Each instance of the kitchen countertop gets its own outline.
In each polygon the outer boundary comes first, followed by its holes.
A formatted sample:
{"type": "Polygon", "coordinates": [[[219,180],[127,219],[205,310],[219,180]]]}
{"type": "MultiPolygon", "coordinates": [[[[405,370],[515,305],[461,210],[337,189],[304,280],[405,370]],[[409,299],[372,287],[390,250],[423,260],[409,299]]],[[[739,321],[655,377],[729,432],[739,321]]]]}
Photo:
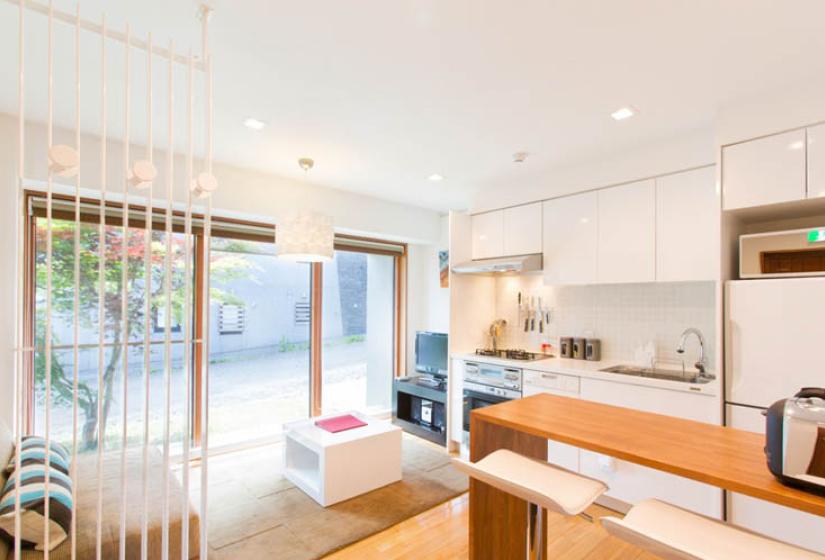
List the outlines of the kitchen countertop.
{"type": "MultiPolygon", "coordinates": [[[[470,460],[475,462],[498,449],[506,448],[526,456],[547,461],[546,439],[550,439],[704,483],[820,516],[825,516],[825,497],[780,484],[768,470],[763,449],[764,436],[742,430],[555,395],[541,394],[473,410],[471,416],[470,460]]],[[[478,482],[470,484],[470,558],[524,558],[523,537],[526,526],[526,509],[522,500],[478,482]]]]}
{"type": "Polygon", "coordinates": [[[703,384],[638,377],[601,371],[600,370],[620,365],[632,364],[632,360],[612,360],[590,361],[555,357],[532,361],[512,360],[486,356],[480,356],[470,352],[460,352],[450,355],[453,359],[507,366],[540,372],[564,374],[619,383],[664,389],[685,392],[698,395],[713,396],[719,395],[720,389],[720,382],[719,378],[707,383],[703,384]]]}

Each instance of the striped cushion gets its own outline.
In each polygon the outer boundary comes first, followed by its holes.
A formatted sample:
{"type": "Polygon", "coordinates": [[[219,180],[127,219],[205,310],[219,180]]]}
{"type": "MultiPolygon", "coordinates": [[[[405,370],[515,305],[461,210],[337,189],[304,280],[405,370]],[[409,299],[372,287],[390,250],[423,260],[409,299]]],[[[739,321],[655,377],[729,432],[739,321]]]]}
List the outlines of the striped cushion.
{"type": "MultiPolygon", "coordinates": [[[[41,463],[29,463],[21,467],[20,475],[21,541],[23,547],[44,550],[45,546],[44,519],[45,505],[45,479],[46,467],[41,463]]],[[[70,528],[73,504],[72,497],[72,483],[68,475],[52,467],[49,471],[49,550],[53,549],[59,545],[67,538],[70,528]]],[[[15,526],[15,504],[16,500],[15,487],[18,473],[15,471],[4,486],[0,500],[0,536],[13,542],[15,526]]]]}
{"type": "MultiPolygon", "coordinates": [[[[45,446],[32,446],[28,449],[24,447],[20,455],[21,466],[33,464],[45,465],[46,459],[45,446]]],[[[49,455],[50,467],[61,471],[65,474],[69,474],[70,460],[60,452],[53,450],[49,455]]],[[[6,468],[6,473],[12,473],[16,466],[16,453],[9,462],[6,468]]]]}
{"type": "MultiPolygon", "coordinates": [[[[44,463],[46,443],[45,438],[38,436],[23,436],[20,447],[23,451],[22,461],[39,462],[44,463]]],[[[71,461],[71,453],[61,444],[51,440],[48,445],[51,450],[51,461],[54,466],[63,470],[68,473],[68,467],[71,461]]],[[[16,467],[14,454],[5,468],[5,474],[10,474],[16,467]]]]}
{"type": "MultiPolygon", "coordinates": [[[[23,436],[21,444],[21,448],[25,450],[34,448],[38,448],[42,449],[46,447],[46,443],[45,438],[38,436],[23,436]]],[[[49,446],[52,451],[62,456],[66,461],[70,461],[71,454],[65,446],[55,441],[50,441],[49,446]]]]}

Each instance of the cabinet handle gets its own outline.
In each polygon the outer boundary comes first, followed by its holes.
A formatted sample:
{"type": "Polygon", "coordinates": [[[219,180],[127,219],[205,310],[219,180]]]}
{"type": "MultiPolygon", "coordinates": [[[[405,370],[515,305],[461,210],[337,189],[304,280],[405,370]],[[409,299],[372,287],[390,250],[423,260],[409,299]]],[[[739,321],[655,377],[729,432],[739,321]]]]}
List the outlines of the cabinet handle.
{"type": "Polygon", "coordinates": [[[557,379],[558,377],[557,375],[542,373],[541,376],[542,378],[551,379],[557,379]]]}

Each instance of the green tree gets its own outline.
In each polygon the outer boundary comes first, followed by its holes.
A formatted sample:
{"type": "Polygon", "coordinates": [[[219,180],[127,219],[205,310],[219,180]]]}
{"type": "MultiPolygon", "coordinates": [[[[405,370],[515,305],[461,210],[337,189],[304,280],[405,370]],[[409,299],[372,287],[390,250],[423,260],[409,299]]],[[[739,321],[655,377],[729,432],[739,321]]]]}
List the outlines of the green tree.
{"type": "MultiPolygon", "coordinates": [[[[98,390],[81,381],[78,386],[78,405],[82,413],[80,429],[80,444],[83,449],[93,449],[97,446],[99,426],[104,436],[114,398],[116,375],[123,360],[123,341],[143,341],[145,325],[146,269],[144,257],[146,233],[144,229],[130,228],[126,240],[121,226],[106,226],[104,230],[104,248],[105,258],[103,303],[105,340],[112,345],[104,358],[102,418],[98,421],[98,390]],[[123,332],[122,295],[125,288],[127,296],[127,332],[123,332]],[[125,287],[122,275],[124,266],[128,267],[125,287]],[[123,260],[124,242],[127,256],[123,260]]],[[[51,302],[53,323],[58,321],[71,326],[73,318],[75,287],[74,252],[75,244],[75,222],[55,219],[52,223],[51,302]]],[[[93,332],[97,343],[100,284],[98,272],[100,245],[99,227],[95,224],[82,223],[80,227],[79,324],[85,333],[93,332]]],[[[46,358],[44,350],[46,335],[47,236],[45,219],[37,219],[35,263],[37,284],[36,288],[35,361],[34,365],[35,381],[40,387],[45,385],[46,358]]],[[[185,303],[185,237],[181,234],[173,234],[171,242],[171,304],[173,324],[183,324],[185,312],[192,308],[185,303]]],[[[166,245],[164,231],[153,231],[151,238],[150,306],[153,314],[165,306],[165,269],[166,245]]],[[[52,403],[71,406],[73,399],[73,376],[60,361],[58,353],[53,351],[51,365],[52,403]]],[[[249,262],[231,255],[227,257],[213,256],[211,267],[212,279],[219,284],[228,279],[245,277],[249,272],[249,262]]],[[[230,298],[223,290],[212,290],[212,300],[222,302],[230,298]]],[[[52,344],[60,344],[52,328],[52,344]]]]}

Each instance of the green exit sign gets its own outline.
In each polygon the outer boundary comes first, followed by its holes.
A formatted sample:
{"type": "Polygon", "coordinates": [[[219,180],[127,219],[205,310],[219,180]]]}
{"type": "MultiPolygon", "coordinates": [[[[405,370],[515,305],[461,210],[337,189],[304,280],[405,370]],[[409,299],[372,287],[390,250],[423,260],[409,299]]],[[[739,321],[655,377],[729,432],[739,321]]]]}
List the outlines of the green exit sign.
{"type": "Polygon", "coordinates": [[[808,231],[807,239],[809,243],[814,243],[825,242],[825,228],[821,229],[814,229],[808,231]]]}

